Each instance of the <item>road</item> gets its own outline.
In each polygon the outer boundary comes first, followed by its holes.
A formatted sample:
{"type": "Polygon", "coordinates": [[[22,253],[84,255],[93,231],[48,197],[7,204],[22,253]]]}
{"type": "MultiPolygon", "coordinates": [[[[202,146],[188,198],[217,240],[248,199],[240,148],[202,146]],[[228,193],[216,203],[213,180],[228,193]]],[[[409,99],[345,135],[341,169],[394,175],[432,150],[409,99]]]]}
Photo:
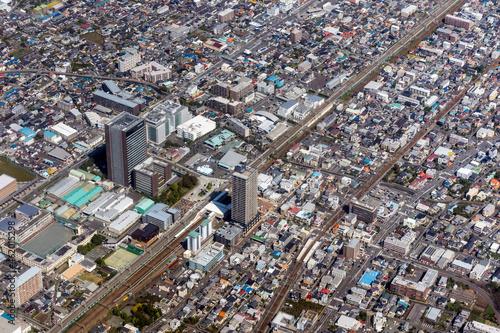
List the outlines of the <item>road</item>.
{"type": "MultiPolygon", "coordinates": [[[[372,177],[372,178],[354,197],[359,200],[374,187],[393,166],[421,139],[427,134],[432,127],[450,111],[453,107],[459,103],[465,94],[474,83],[474,80],[464,88],[461,93],[454,97],[438,115],[427,123],[425,127],[416,134],[415,137],[411,140],[390,159],[380,171],[372,177]]],[[[267,307],[266,311],[257,327],[257,331],[262,333],[266,331],[267,327],[272,319],[281,307],[286,295],[288,294],[290,288],[298,277],[303,263],[295,263],[287,280],[287,284],[281,288],[275,299],[274,298],[271,305],[267,307]]],[[[430,17],[428,21],[433,22],[438,17],[444,16],[448,11],[455,10],[456,6],[461,6],[464,1],[449,1],[437,11],[436,17],[430,17]]],[[[345,214],[343,210],[339,210],[325,226],[321,233],[317,236],[316,241],[321,240],[322,235],[326,234],[333,225],[345,214]]],[[[484,73],[488,73],[488,69],[495,68],[498,64],[498,60],[491,64],[484,73]]],[[[352,200],[352,196],[346,203],[347,204],[352,200]]],[[[306,250],[311,250],[313,244],[306,250]]],[[[426,27],[428,23],[423,22],[426,27]]],[[[364,74],[365,78],[368,75],[364,74]]]]}
{"type": "Polygon", "coordinates": [[[143,85],[149,86],[155,89],[160,93],[164,93],[159,85],[149,82],[137,79],[125,77],[107,76],[88,74],[69,72],[60,72],[44,70],[36,69],[20,69],[18,70],[10,70],[0,71],[0,74],[13,74],[17,73],[24,74],[28,74],[51,75],[49,74],[62,75],[72,77],[76,77],[96,79],[107,80],[112,80],[130,82],[138,84],[143,85]]]}
{"type": "MultiPolygon", "coordinates": [[[[500,304],[494,299],[493,299],[489,293],[479,286],[477,285],[478,281],[470,279],[461,274],[446,270],[433,265],[430,265],[424,262],[412,262],[414,266],[418,267],[426,271],[429,269],[433,269],[439,272],[439,276],[442,276],[452,278],[456,281],[464,282],[462,283],[469,285],[470,289],[476,292],[480,296],[486,300],[492,307],[494,309],[496,318],[500,323],[500,313],[498,309],[500,308],[500,304]]],[[[403,260],[399,257],[395,257],[394,255],[390,254],[384,254],[384,256],[402,263],[407,261],[403,260]]]]}
{"type": "MultiPolygon", "coordinates": [[[[94,294],[82,305],[74,311],[57,326],[53,328],[51,332],[61,331],[87,311],[92,309],[69,332],[85,331],[100,319],[108,311],[102,311],[113,305],[115,300],[119,299],[129,288],[137,283],[141,283],[151,271],[160,267],[165,262],[161,258],[168,257],[178,245],[196,225],[189,229],[180,236],[174,240],[168,239],[161,239],[150,248],[148,256],[144,255],[125,270],[121,272],[111,281],[107,283],[94,294]]],[[[343,94],[371,76],[386,59],[403,49],[412,38],[423,31],[440,16],[447,12],[451,6],[456,5],[459,1],[449,1],[434,15],[423,21],[413,29],[416,33],[408,34],[390,48],[376,61],[341,86],[334,95],[328,99],[326,105],[311,113],[302,124],[295,127],[291,133],[299,133],[294,135],[283,136],[278,142],[266,151],[251,164],[258,167],[277,151],[282,152],[286,151],[289,144],[299,141],[301,133],[308,131],[319,121],[328,114],[331,108],[330,104],[337,100],[343,94]]],[[[81,77],[88,77],[96,79],[109,79],[133,82],[143,85],[148,85],[158,89],[156,85],[135,79],[72,73],[65,73],[53,72],[54,74],[81,77]]],[[[0,73],[32,73],[48,74],[52,72],[35,69],[23,69],[25,70],[5,71],[0,73]]],[[[301,263],[296,263],[291,271],[290,280],[300,271],[301,263]]],[[[183,218],[182,222],[190,221],[196,217],[196,211],[183,218]]],[[[183,229],[184,225],[178,224],[171,232],[175,234],[183,229]]],[[[338,212],[327,226],[336,221],[342,216],[342,212],[338,212]]],[[[269,322],[267,315],[265,321],[269,322]]],[[[373,187],[374,181],[369,187],[373,187]]],[[[284,294],[288,293],[286,288],[284,294]]]]}

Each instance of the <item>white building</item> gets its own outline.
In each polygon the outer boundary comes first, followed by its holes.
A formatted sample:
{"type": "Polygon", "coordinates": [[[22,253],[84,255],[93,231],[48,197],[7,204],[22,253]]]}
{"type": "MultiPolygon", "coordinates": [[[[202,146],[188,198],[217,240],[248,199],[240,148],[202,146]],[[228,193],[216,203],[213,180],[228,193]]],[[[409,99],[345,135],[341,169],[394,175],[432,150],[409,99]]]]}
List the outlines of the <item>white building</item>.
{"type": "Polygon", "coordinates": [[[457,170],[457,176],[463,179],[467,179],[472,175],[473,171],[471,169],[465,168],[461,168],[457,170]]]}
{"type": "Polygon", "coordinates": [[[137,50],[133,48],[126,48],[126,54],[122,56],[118,59],[118,70],[121,72],[125,72],[135,67],[136,67],[137,63],[141,61],[141,56],[137,50]]]}
{"type": "Polygon", "coordinates": [[[135,211],[129,210],[121,215],[114,221],[108,226],[108,230],[113,233],[117,235],[119,235],[122,233],[134,224],[139,219],[141,215],[135,211]]]}
{"type": "Polygon", "coordinates": [[[53,126],[52,125],[51,132],[52,132],[59,135],[65,140],[71,140],[77,137],[78,131],[75,129],[61,122],[53,126]]]}
{"type": "Polygon", "coordinates": [[[465,333],[500,333],[500,328],[499,328],[481,323],[476,321],[471,321],[473,322],[469,322],[464,326],[463,331],[465,333]]]}
{"type": "Polygon", "coordinates": [[[205,117],[200,115],[198,115],[192,119],[182,124],[177,127],[177,136],[181,138],[188,139],[193,141],[216,129],[216,122],[205,117]]]}
{"type": "Polygon", "coordinates": [[[289,100],[280,106],[277,112],[278,115],[283,117],[287,117],[291,115],[299,105],[299,103],[295,100],[289,100]]]}
{"type": "Polygon", "coordinates": [[[344,315],[341,315],[337,321],[336,326],[343,328],[349,331],[357,331],[361,326],[360,322],[354,318],[349,317],[344,315]]]}

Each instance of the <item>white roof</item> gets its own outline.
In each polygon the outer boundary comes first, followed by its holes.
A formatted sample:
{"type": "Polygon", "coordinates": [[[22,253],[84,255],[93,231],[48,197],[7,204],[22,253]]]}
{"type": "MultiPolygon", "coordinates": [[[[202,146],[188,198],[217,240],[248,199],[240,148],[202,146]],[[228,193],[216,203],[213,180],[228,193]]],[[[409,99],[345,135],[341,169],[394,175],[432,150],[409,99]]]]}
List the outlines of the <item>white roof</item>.
{"type": "Polygon", "coordinates": [[[1,174],[3,175],[0,175],[0,189],[2,189],[13,182],[17,181],[16,180],[16,179],[12,177],[5,174],[1,174]]]}
{"type": "Polygon", "coordinates": [[[339,319],[337,320],[336,325],[342,328],[349,330],[353,329],[358,327],[360,323],[354,318],[349,317],[344,315],[341,315],[339,319]]]}
{"type": "Polygon", "coordinates": [[[114,221],[109,225],[109,229],[114,232],[121,233],[126,229],[132,225],[141,215],[135,211],[129,210],[121,215],[114,221]]]}
{"type": "Polygon", "coordinates": [[[78,131],[67,125],[63,123],[59,123],[53,126],[52,127],[52,131],[56,131],[60,134],[66,136],[70,136],[77,133],[78,131]]]}
{"type": "Polygon", "coordinates": [[[16,280],[16,288],[20,287],[21,286],[27,282],[35,276],[41,271],[38,267],[32,267],[18,277],[16,280]]]}

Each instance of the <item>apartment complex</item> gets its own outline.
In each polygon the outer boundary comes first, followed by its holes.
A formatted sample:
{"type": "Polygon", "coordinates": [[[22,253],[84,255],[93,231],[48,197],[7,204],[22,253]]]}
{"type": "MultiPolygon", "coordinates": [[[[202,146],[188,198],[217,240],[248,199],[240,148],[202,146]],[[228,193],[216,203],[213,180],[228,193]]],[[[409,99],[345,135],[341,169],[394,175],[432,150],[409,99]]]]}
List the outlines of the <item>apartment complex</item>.
{"type": "Polygon", "coordinates": [[[16,179],[5,174],[1,174],[3,175],[0,175],[0,201],[6,198],[13,193],[17,191],[17,181],[16,179]]]}
{"type": "Polygon", "coordinates": [[[411,231],[410,231],[404,235],[401,239],[398,239],[394,237],[387,237],[384,241],[384,249],[400,254],[405,255],[409,253],[411,243],[415,240],[416,236],[415,232],[411,231]]]}
{"type": "Polygon", "coordinates": [[[445,24],[448,24],[458,28],[462,28],[468,30],[470,30],[474,24],[474,22],[468,19],[462,18],[452,15],[446,15],[445,20],[445,24]]]}
{"type": "Polygon", "coordinates": [[[435,282],[438,276],[438,272],[430,268],[419,282],[415,282],[404,278],[398,275],[393,280],[390,287],[390,291],[396,293],[400,295],[405,296],[416,299],[425,300],[428,296],[429,292],[431,291],[431,287],[435,282]]]}
{"type": "Polygon", "coordinates": [[[231,216],[232,220],[244,225],[248,225],[254,218],[257,214],[258,204],[257,170],[246,166],[244,163],[241,163],[235,167],[235,171],[232,176],[232,187],[231,216]]]}
{"type": "Polygon", "coordinates": [[[344,248],[344,253],[345,257],[349,259],[353,259],[357,258],[358,255],[361,247],[361,243],[359,238],[354,238],[350,240],[350,241],[344,248]]]}
{"type": "Polygon", "coordinates": [[[125,72],[133,68],[137,65],[137,63],[141,61],[141,56],[137,50],[133,48],[126,48],[126,54],[122,56],[118,59],[118,70],[121,72],[125,72]]]}
{"type": "Polygon", "coordinates": [[[15,279],[15,292],[14,303],[17,308],[29,300],[40,291],[43,289],[42,271],[37,267],[32,267],[15,279]]]}

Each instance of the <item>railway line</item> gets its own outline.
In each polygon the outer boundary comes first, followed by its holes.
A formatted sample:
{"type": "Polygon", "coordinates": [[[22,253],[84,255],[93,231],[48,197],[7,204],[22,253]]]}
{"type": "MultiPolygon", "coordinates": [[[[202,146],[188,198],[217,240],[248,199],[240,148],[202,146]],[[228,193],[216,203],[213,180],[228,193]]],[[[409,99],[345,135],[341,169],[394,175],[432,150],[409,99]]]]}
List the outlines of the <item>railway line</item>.
{"type": "MultiPolygon", "coordinates": [[[[195,223],[189,227],[179,226],[173,232],[178,233],[182,231],[175,239],[162,239],[149,249],[147,259],[131,264],[126,270],[127,274],[121,278],[118,283],[116,278],[108,282],[94,295],[60,323],[52,328],[49,332],[59,332],[66,329],[70,332],[85,332],[100,320],[128,293],[132,290],[140,290],[156,277],[153,273],[161,268],[191,230],[199,226],[195,223]]],[[[378,59],[344,84],[336,93],[326,100],[325,105],[313,110],[301,125],[296,126],[270,147],[255,160],[250,165],[261,170],[267,169],[274,155],[281,156],[288,151],[290,146],[303,140],[309,134],[310,130],[330,112],[334,102],[343,95],[347,93],[372,76],[377,74],[380,67],[389,57],[406,52],[406,47],[415,35],[425,34],[431,24],[436,25],[438,19],[450,11],[461,6],[466,0],[450,1],[444,5],[431,17],[423,21],[415,28],[416,34],[408,34],[390,48],[378,59]]],[[[295,261],[287,278],[287,283],[280,291],[276,299],[259,325],[259,332],[263,331],[276,312],[287,293],[291,284],[297,279],[303,264],[295,261]]],[[[406,147],[396,154],[392,160],[360,190],[356,193],[356,198],[360,198],[369,191],[404,153],[405,149],[409,149],[419,140],[414,138],[406,147]]],[[[54,74],[103,79],[113,79],[134,82],[138,80],[71,73],[56,73],[54,74]]],[[[340,210],[328,221],[323,230],[327,232],[343,216],[344,212],[340,210]]],[[[38,73],[39,69],[26,70],[2,71],[0,73],[38,73]]],[[[184,219],[189,221],[197,217],[195,211],[184,219]]],[[[50,72],[43,71],[39,74],[50,74],[50,72]]],[[[147,84],[140,80],[139,84],[147,84]]],[[[229,188],[227,184],[223,189],[229,188]]],[[[441,118],[436,117],[436,122],[441,118]]],[[[440,117],[445,115],[441,112],[440,117]]]]}
{"type": "MultiPolygon", "coordinates": [[[[400,159],[413,148],[414,145],[428,133],[431,129],[435,125],[459,103],[465,95],[468,90],[472,87],[477,80],[473,80],[465,87],[451,100],[437,116],[430,121],[427,126],[417,133],[417,135],[401,149],[367,182],[365,186],[361,188],[347,200],[346,205],[354,198],[359,200],[374,188],[374,187],[394,165],[400,159]]],[[[287,279],[286,284],[282,287],[263,318],[258,324],[257,328],[257,332],[264,333],[273,317],[281,307],[291,287],[299,277],[304,262],[295,262],[287,279]]],[[[327,223],[322,230],[316,237],[315,241],[320,241],[324,234],[326,234],[345,214],[344,210],[338,209],[336,213],[327,223]]],[[[500,57],[490,64],[484,73],[488,73],[488,71],[498,67],[500,62],[500,57]]],[[[498,313],[499,305],[495,302],[493,305],[496,313],[498,313]]],[[[310,250],[315,242],[311,242],[306,252],[310,250]]]]}

